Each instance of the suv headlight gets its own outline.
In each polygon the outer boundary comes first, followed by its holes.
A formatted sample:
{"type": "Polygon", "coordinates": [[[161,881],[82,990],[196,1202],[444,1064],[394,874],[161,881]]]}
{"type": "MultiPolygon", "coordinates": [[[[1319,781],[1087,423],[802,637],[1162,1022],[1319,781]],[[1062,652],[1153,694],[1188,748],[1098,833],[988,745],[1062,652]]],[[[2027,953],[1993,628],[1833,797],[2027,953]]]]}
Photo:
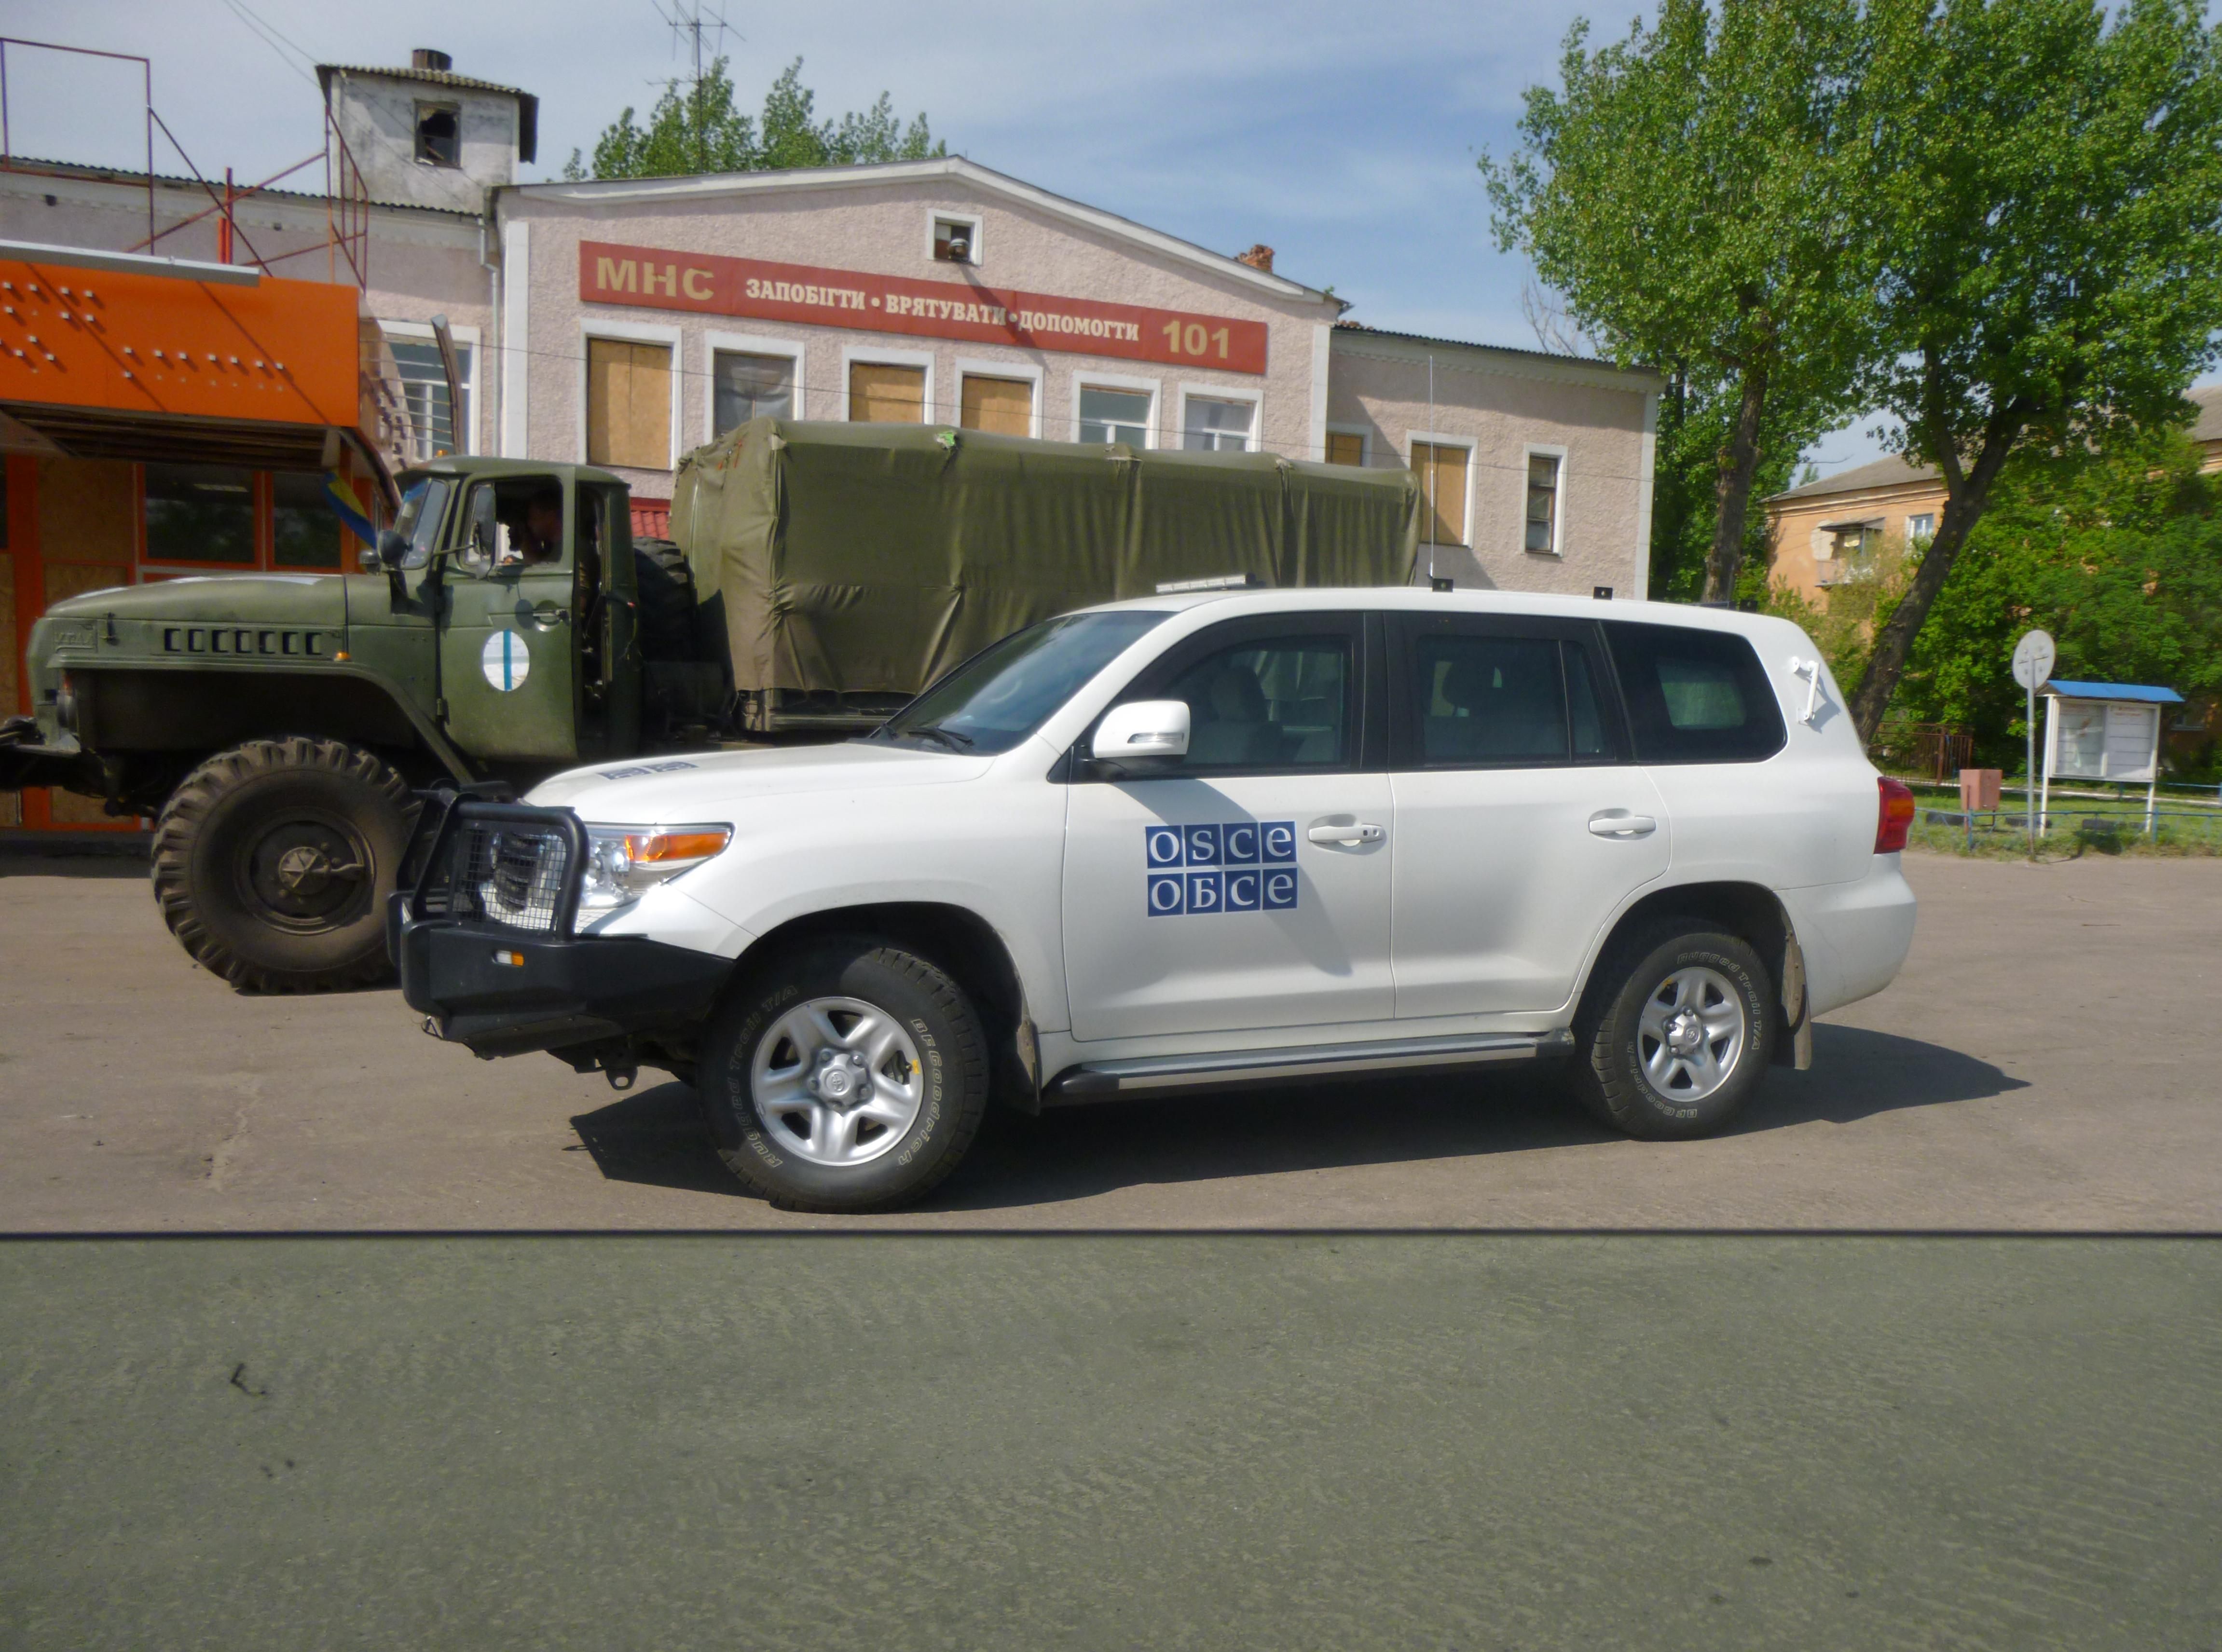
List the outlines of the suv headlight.
{"type": "Polygon", "coordinates": [[[648,890],[706,862],[724,850],[733,835],[729,825],[694,825],[667,827],[587,824],[588,850],[581,896],[581,909],[606,910],[631,903],[648,890]]]}

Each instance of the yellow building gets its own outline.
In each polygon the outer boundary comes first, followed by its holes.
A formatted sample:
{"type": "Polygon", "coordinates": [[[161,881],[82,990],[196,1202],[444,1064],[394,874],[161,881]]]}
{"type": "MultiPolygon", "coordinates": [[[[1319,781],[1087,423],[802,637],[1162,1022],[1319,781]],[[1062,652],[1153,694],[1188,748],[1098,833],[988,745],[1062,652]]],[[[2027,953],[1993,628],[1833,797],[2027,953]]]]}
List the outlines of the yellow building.
{"type": "MultiPolygon", "coordinates": [[[[1946,488],[1936,471],[1892,455],[1767,498],[1773,549],[1773,581],[1819,604],[1833,588],[1870,575],[1886,545],[1899,549],[1933,535],[1943,513],[1946,488]]],[[[2187,392],[2200,411],[2189,434],[2204,448],[2203,470],[2222,469],[2222,386],[2206,386],[2187,392]]]]}

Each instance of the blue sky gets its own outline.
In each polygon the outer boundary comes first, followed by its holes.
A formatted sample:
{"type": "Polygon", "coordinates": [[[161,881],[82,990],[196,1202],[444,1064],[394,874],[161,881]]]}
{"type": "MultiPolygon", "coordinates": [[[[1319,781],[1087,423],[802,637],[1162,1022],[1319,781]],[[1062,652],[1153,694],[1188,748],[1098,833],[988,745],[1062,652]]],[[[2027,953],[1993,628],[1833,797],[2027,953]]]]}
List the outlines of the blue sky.
{"type": "MultiPolygon", "coordinates": [[[[1114,9],[1020,0],[946,0],[932,6],[876,0],[781,6],[724,0],[725,49],[744,103],[752,106],[780,68],[799,54],[822,114],[866,105],[884,89],[906,118],[922,109],[954,151],[1043,186],[1229,253],[1261,241],[1276,247],[1280,271],[1353,301],[1356,318],[1402,330],[1530,347],[1536,342],[1520,306],[1525,261],[1496,251],[1476,157],[1510,150],[1524,87],[1552,77],[1567,25],[1586,14],[1599,37],[1620,34],[1637,12],[1631,4],[1480,6],[1412,0],[1394,8],[1219,0],[1209,5],[1131,0],[1114,9]]],[[[320,103],[304,63],[401,64],[418,45],[449,51],[457,72],[521,86],[541,96],[540,175],[552,175],[628,103],[644,109],[683,61],[651,0],[386,0],[375,6],[305,0],[8,0],[9,34],[151,57],[155,108],[204,172],[257,178],[318,149],[320,103]]],[[[90,65],[11,51],[9,122],[16,153],[129,162],[142,156],[136,66],[90,65]]],[[[1878,447],[1857,424],[1811,450],[1824,472],[1874,457],[1878,447]]],[[[157,169],[179,169],[159,147],[157,169]]]]}

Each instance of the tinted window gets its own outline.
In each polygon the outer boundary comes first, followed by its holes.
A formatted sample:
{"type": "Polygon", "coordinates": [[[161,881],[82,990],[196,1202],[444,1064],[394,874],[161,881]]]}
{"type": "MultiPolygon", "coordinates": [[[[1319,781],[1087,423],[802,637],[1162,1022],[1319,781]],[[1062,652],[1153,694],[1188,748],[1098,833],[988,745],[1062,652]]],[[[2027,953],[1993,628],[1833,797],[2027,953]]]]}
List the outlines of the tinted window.
{"type": "Polygon", "coordinates": [[[867,739],[897,741],[969,754],[992,754],[1014,748],[1130,644],[1169,616],[1166,611],[1123,610],[1066,616],[1019,631],[992,645],[946,674],[867,739]]]}
{"type": "Polygon", "coordinates": [[[1415,693],[1422,761],[1428,763],[1564,763],[1568,756],[1566,712],[1557,641],[1548,638],[1451,634],[1423,637],[1415,641],[1415,693]]]}
{"type": "Polygon", "coordinates": [[[1786,734],[1777,701],[1749,641],[1735,635],[1677,627],[1609,623],[1606,628],[1634,729],[1638,761],[1654,763],[1751,761],[1767,758],[1782,747],[1786,734]]]}
{"type": "Polygon", "coordinates": [[[246,469],[220,466],[149,463],[144,466],[146,554],[148,560],[252,564],[256,560],[255,516],[252,473],[246,469]]]}
{"type": "Polygon", "coordinates": [[[1602,698],[1597,691],[1589,654],[1583,648],[1571,642],[1562,644],[1573,754],[1577,760],[1610,759],[1616,754],[1604,716],[1602,698]]]}
{"type": "Polygon", "coordinates": [[[1191,731],[1186,768],[1235,770],[1247,773],[1348,767],[1351,759],[1351,645],[1346,635],[1256,640],[1215,652],[1183,670],[1159,698],[1183,700],[1190,707],[1191,731]]]}

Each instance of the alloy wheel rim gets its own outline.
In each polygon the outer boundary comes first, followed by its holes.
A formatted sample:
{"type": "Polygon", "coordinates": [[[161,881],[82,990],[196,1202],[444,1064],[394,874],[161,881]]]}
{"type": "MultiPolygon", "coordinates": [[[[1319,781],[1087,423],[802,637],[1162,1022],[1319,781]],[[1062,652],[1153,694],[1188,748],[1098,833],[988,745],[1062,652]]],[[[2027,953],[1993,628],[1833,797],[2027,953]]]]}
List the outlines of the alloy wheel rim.
{"type": "Polygon", "coordinates": [[[781,1149],[807,1162],[839,1170],[861,1167],[890,1151],[907,1136],[925,1100],[922,1065],[909,1034],[896,1018],[877,1005],[844,996],[807,999],[787,1011],[757,1042],[750,1076],[751,1098],[760,1121],[781,1149]]]}
{"type": "Polygon", "coordinates": [[[1675,1104],[1698,1101],[1718,1091],[1736,1073],[1748,1041],[1748,1021],[1742,993],[1725,974],[1705,966],[1690,966],[1672,972],[1652,991],[1638,1018],[1638,1056],[1648,1084],[1660,1096],[1675,1104]]]}

